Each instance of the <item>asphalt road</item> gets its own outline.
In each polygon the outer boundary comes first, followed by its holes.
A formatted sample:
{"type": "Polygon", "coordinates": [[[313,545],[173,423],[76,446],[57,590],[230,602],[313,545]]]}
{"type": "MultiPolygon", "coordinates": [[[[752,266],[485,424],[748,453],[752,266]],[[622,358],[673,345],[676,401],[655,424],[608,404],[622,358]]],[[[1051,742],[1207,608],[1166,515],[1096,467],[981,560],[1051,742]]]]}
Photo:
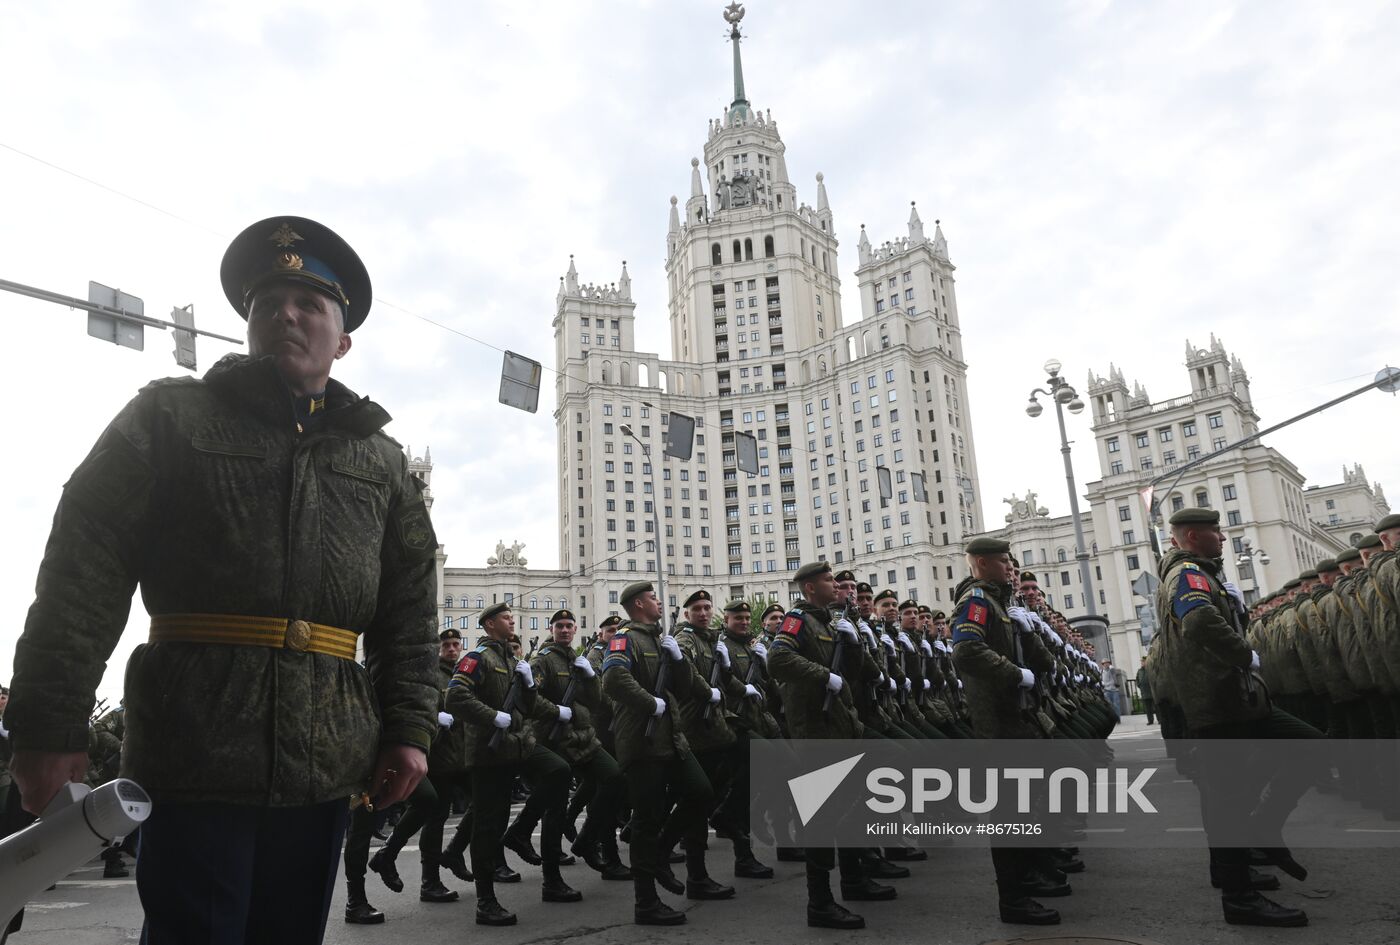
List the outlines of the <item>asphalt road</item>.
{"type": "MultiPolygon", "coordinates": [[[[521,917],[517,927],[488,930],[474,925],[474,893],[447,875],[448,886],[464,893],[456,904],[427,904],[417,901],[418,868],[416,847],[410,845],[397,862],[407,888],[400,895],[388,891],[373,873],[369,878],[370,901],[388,915],[386,925],[350,927],[343,922],[343,882],[332,909],[325,940],[333,945],[389,942],[458,943],[465,937],[511,945],[679,942],[768,945],[802,936],[804,941],[835,942],[848,935],[892,942],[957,943],[1031,942],[1048,938],[1189,945],[1244,942],[1345,943],[1352,945],[1400,942],[1400,903],[1394,893],[1400,848],[1294,851],[1312,873],[1305,884],[1283,877],[1283,889],[1272,898],[1307,909],[1312,921],[1305,929],[1269,930],[1226,926],[1221,918],[1217,892],[1209,888],[1204,841],[1199,849],[1084,849],[1087,871],[1070,877],[1075,894],[1046,903],[1062,910],[1063,925],[1044,929],[999,923],[990,859],[984,850],[936,849],[925,862],[911,864],[913,877],[897,881],[898,901],[853,904],[869,923],[866,933],[836,933],[805,928],[805,883],[801,864],[779,864],[761,847],[758,856],[776,867],[777,877],[764,881],[733,880],[740,890],[735,901],[696,903],[666,897],[688,913],[688,924],[667,930],[632,925],[630,883],[605,883],[583,865],[565,869],[565,879],[584,893],[583,903],[562,905],[539,902],[539,871],[525,866],[523,883],[497,887],[499,899],[521,917]]],[[[94,945],[138,941],[142,915],[133,880],[102,880],[100,861],[71,874],[29,907],[24,931],[10,938],[12,945],[94,945]]],[[[1122,749],[1151,752],[1161,746],[1154,729],[1145,731],[1140,718],[1128,718],[1114,738],[1122,749]]],[[[730,861],[728,843],[711,839],[711,873],[724,881],[730,861]]]]}

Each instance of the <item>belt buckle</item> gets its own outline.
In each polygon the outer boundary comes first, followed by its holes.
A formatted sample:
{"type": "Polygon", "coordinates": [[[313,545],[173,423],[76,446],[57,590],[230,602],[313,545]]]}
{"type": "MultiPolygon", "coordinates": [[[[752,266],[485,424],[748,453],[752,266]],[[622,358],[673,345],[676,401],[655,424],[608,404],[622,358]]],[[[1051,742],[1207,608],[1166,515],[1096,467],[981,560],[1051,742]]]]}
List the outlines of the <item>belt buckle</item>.
{"type": "Polygon", "coordinates": [[[307,650],[311,641],[311,627],[309,622],[299,619],[288,620],[284,640],[285,648],[298,652],[303,652],[307,650]]]}

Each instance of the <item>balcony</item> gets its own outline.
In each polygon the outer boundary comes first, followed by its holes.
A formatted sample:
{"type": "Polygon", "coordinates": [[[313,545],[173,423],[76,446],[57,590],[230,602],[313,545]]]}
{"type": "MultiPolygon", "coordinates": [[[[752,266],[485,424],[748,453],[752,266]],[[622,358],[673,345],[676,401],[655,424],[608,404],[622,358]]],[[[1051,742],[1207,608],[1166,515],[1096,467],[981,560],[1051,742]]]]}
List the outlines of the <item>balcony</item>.
{"type": "Polygon", "coordinates": [[[781,316],[770,315],[768,321],[769,327],[782,327],[782,321],[781,316]]]}

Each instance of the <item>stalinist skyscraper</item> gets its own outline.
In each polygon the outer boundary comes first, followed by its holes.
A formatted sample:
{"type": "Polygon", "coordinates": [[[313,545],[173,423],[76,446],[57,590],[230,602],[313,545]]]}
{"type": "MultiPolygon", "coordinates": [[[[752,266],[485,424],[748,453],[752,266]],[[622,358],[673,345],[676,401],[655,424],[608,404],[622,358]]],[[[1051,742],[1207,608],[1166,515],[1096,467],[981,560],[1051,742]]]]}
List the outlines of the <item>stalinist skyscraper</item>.
{"type": "Polygon", "coordinates": [[[938,220],[930,234],[911,200],[907,233],[876,243],[859,226],[856,270],[860,318],[847,318],[842,303],[836,220],[821,172],[806,200],[791,179],[777,120],[748,100],[741,54],[741,5],[725,9],[732,49],[733,100],[707,123],[701,154],[690,158],[688,197],[671,197],[665,248],[672,358],[636,350],[631,277],[624,262],[615,282],[585,283],[571,259],[558,288],[555,318],[561,564],[581,614],[605,613],[625,583],[656,573],[655,539],[659,538],[671,607],[701,586],[719,598],[761,595],[787,603],[798,562],[824,558],[874,584],[946,609],[959,576],[962,536],[984,530],[953,266],[938,220]],[[668,413],[673,411],[697,420],[694,454],[686,461],[661,456],[668,413]],[[752,433],[758,440],[758,474],[737,469],[735,433],[752,433]],[[654,450],[653,470],[624,426],[654,450]],[[654,534],[654,509],[663,534],[654,534]]]}

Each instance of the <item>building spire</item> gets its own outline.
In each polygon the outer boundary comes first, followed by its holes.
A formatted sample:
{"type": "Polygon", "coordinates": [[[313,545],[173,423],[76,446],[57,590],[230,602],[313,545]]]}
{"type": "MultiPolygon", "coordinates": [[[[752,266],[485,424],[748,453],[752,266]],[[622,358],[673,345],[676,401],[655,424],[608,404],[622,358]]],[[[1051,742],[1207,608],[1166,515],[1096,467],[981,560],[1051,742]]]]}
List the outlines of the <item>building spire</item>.
{"type": "Polygon", "coordinates": [[[747,99],[744,86],[740,48],[741,33],[738,26],[745,14],[744,7],[736,0],[724,9],[723,15],[725,20],[731,27],[730,35],[733,51],[734,100],[730,107],[730,121],[749,118],[749,103],[747,99]]]}

